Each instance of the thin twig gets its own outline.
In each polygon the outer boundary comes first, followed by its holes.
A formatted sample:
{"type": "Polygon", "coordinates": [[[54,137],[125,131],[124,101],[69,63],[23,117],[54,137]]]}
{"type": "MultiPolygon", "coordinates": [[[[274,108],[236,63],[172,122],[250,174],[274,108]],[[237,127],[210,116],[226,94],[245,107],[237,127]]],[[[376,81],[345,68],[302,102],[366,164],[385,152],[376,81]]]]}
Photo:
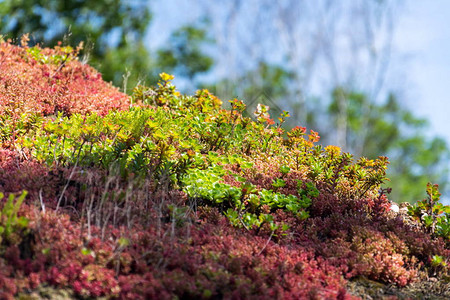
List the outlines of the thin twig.
{"type": "Polygon", "coordinates": [[[273,229],[268,239],[263,247],[259,252],[257,255],[257,256],[261,255],[261,254],[265,249],[269,243],[274,233],[274,231],[273,229]]]}
{"type": "Polygon", "coordinates": [[[46,212],[45,205],[42,198],[42,187],[39,191],[39,197],[40,203],[42,210],[42,211],[45,215],[46,212]]]}
{"type": "Polygon", "coordinates": [[[85,140],[83,140],[83,142],[80,146],[77,157],[77,159],[67,181],[66,185],[65,185],[61,194],[58,200],[56,209],[55,211],[57,212],[59,208],[63,197],[69,185],[78,164],[82,148],[85,142],[85,140]]]}

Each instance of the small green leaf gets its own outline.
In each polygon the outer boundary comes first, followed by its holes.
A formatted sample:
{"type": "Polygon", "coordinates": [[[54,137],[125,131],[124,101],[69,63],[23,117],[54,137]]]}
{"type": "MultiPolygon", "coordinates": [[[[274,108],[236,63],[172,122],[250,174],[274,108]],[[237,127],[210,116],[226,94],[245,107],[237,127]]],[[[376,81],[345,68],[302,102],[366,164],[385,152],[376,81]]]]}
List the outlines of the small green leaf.
{"type": "Polygon", "coordinates": [[[286,182],[282,179],[276,178],[278,179],[273,180],[272,185],[273,187],[277,189],[280,188],[284,187],[286,184],[286,182]]]}
{"type": "Polygon", "coordinates": [[[283,174],[288,174],[290,172],[290,168],[288,166],[284,165],[283,164],[280,168],[280,172],[283,174]]]}
{"type": "Polygon", "coordinates": [[[17,220],[17,224],[21,227],[26,228],[28,227],[29,221],[27,218],[23,217],[19,217],[17,220]]]}
{"type": "Polygon", "coordinates": [[[126,238],[122,237],[120,237],[118,242],[119,246],[123,248],[128,246],[130,244],[130,240],[126,238]]]}
{"type": "Polygon", "coordinates": [[[83,247],[81,250],[81,253],[84,255],[90,255],[94,257],[95,257],[95,254],[93,250],[83,247]]]}

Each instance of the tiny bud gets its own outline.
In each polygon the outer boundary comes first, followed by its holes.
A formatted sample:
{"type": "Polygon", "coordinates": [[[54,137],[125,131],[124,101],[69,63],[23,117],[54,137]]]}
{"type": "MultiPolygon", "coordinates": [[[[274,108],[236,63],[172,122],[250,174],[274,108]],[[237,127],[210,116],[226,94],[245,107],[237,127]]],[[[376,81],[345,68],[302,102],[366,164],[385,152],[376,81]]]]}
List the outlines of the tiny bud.
{"type": "Polygon", "coordinates": [[[396,212],[394,213],[399,213],[399,207],[398,205],[393,203],[390,208],[390,210],[396,212]]]}

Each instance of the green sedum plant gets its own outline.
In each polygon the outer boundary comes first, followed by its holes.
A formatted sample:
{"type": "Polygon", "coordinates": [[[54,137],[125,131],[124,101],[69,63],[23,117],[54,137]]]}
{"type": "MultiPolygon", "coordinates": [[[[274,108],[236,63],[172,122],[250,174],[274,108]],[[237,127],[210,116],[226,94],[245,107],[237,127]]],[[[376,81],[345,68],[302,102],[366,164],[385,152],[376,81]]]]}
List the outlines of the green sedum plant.
{"type": "Polygon", "coordinates": [[[30,150],[33,157],[51,167],[77,167],[86,168],[99,167],[105,170],[117,170],[123,178],[136,177],[149,177],[158,182],[181,188],[192,198],[200,198],[219,207],[235,223],[250,229],[253,225],[260,227],[268,217],[261,217],[280,208],[303,220],[308,217],[308,208],[318,195],[314,182],[326,184],[338,197],[361,198],[367,195],[376,195],[380,184],[384,182],[387,159],[382,157],[376,160],[360,159],[353,164],[351,155],[341,152],[338,147],[316,145],[320,138],[317,132],[311,130],[310,134],[306,134],[306,128],[296,127],[287,132],[281,126],[289,115],[286,111],[281,114],[276,125],[269,115],[269,107],[260,104],[255,112],[256,122],[244,116],[245,104],[237,99],[231,100],[231,110],[222,109],[221,101],[206,90],[198,91],[195,96],[185,96],[178,93],[171,82],[173,76],[162,73],[160,82],[156,88],[135,87],[131,109],[124,111],[115,111],[103,116],[95,114],[65,116],[61,113],[54,117],[35,121],[34,130],[25,133],[20,140],[22,147],[30,150]],[[264,169],[276,171],[270,185],[266,185],[256,175],[264,169]],[[266,205],[270,212],[263,212],[266,205]]]}
{"type": "MultiPolygon", "coordinates": [[[[305,191],[301,188],[302,184],[299,180],[299,190],[300,198],[293,195],[286,195],[272,190],[262,189],[258,190],[256,186],[247,181],[239,175],[233,174],[236,180],[241,185],[235,186],[222,182],[224,175],[228,173],[221,165],[214,164],[204,170],[190,170],[183,179],[184,190],[190,197],[195,199],[206,200],[211,204],[221,207],[233,225],[241,227],[250,228],[254,226],[259,227],[266,222],[273,226],[273,218],[267,212],[274,211],[278,209],[282,209],[290,212],[302,220],[308,218],[307,208],[311,205],[311,198],[318,196],[318,191],[312,183],[307,183],[305,191]]],[[[211,157],[216,157],[213,153],[211,157]]]]}
{"type": "Polygon", "coordinates": [[[428,183],[426,191],[427,193],[427,198],[417,202],[417,204],[413,205],[408,208],[408,214],[423,225],[431,233],[444,238],[450,243],[450,206],[444,205],[440,202],[439,202],[441,194],[439,191],[439,186],[436,184],[428,183]]]}
{"type": "MultiPolygon", "coordinates": [[[[29,220],[22,216],[18,216],[18,213],[23,202],[27,194],[27,191],[23,191],[18,197],[11,193],[8,197],[0,213],[0,244],[5,243],[14,242],[14,235],[20,235],[28,226],[29,220]]],[[[0,201],[4,198],[4,194],[0,192],[0,201]]]]}

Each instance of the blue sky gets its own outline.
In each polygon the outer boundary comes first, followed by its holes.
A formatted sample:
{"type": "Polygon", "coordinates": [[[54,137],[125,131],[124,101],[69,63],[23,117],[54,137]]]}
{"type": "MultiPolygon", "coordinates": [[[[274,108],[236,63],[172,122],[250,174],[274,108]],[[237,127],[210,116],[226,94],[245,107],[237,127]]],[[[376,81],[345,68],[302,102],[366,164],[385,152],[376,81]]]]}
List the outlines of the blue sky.
{"type": "Polygon", "coordinates": [[[428,1],[412,0],[407,3],[406,9],[399,21],[395,38],[397,51],[405,57],[404,70],[407,84],[404,88],[408,89],[407,95],[410,108],[419,116],[425,117],[430,121],[433,133],[440,135],[450,144],[450,31],[450,0],[438,0],[428,1]]]}

